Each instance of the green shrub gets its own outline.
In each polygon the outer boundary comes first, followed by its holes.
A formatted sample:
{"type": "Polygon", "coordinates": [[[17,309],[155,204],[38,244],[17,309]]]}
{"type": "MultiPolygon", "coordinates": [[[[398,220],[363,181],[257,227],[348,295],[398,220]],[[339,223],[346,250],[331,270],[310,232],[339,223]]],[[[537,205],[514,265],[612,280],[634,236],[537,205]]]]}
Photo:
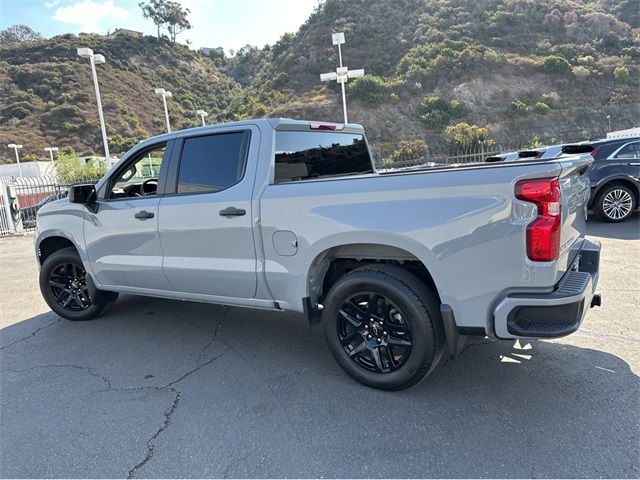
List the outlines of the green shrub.
{"type": "Polygon", "coordinates": [[[548,104],[538,101],[540,102],[536,102],[533,106],[533,111],[539,114],[545,114],[549,112],[550,108],[548,104]]]}
{"type": "Polygon", "coordinates": [[[629,70],[627,67],[623,66],[619,66],[615,68],[614,73],[614,77],[616,81],[623,84],[629,84],[631,79],[630,75],[629,70]]]}
{"type": "Polygon", "coordinates": [[[86,164],[84,161],[80,160],[75,152],[64,152],[59,154],[55,164],[56,172],[59,179],[66,183],[71,184],[85,180],[89,180],[101,178],[105,174],[107,170],[106,162],[97,160],[96,162],[86,164]]]}
{"type": "Polygon", "coordinates": [[[558,75],[566,75],[570,73],[572,69],[571,64],[567,60],[562,57],[558,56],[547,56],[542,59],[536,63],[536,67],[540,72],[558,75]]]}
{"type": "Polygon", "coordinates": [[[447,127],[445,132],[448,139],[455,147],[466,150],[474,148],[481,142],[485,142],[486,145],[492,145],[496,143],[489,137],[488,129],[475,125],[471,125],[463,122],[447,127]]]}
{"type": "Polygon", "coordinates": [[[404,140],[400,142],[399,148],[394,151],[384,163],[386,166],[390,166],[396,163],[408,163],[415,162],[423,158],[426,154],[428,150],[427,144],[423,141],[419,139],[414,140],[404,140]]]}
{"type": "Polygon", "coordinates": [[[28,116],[32,111],[32,107],[30,103],[25,101],[21,101],[12,104],[4,108],[0,111],[0,115],[2,118],[2,122],[12,118],[22,119],[28,116]]]}
{"type": "Polygon", "coordinates": [[[372,75],[368,75],[356,79],[352,82],[348,84],[350,94],[355,98],[363,102],[373,104],[377,103],[382,100],[388,91],[389,87],[386,81],[382,78],[372,75]]]}
{"type": "Polygon", "coordinates": [[[506,115],[511,118],[516,117],[526,117],[529,111],[528,107],[523,101],[517,100],[518,101],[511,102],[506,111],[506,115]]]}
{"type": "Polygon", "coordinates": [[[431,129],[435,129],[444,127],[452,120],[464,116],[467,111],[466,107],[460,100],[447,100],[437,96],[432,95],[425,98],[420,104],[417,109],[417,115],[426,128],[431,129]]]}

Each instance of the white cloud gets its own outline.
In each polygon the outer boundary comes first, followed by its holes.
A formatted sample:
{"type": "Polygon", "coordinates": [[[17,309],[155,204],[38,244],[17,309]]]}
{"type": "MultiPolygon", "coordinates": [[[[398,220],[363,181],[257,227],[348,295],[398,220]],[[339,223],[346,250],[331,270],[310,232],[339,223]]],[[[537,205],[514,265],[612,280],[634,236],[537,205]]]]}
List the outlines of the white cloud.
{"type": "Polygon", "coordinates": [[[120,21],[125,20],[129,17],[129,13],[126,9],[116,6],[113,0],[98,1],[88,0],[84,0],[56,9],[52,18],[57,21],[78,26],[81,32],[94,33],[102,33],[99,26],[102,21],[111,20],[116,20],[120,21]]]}

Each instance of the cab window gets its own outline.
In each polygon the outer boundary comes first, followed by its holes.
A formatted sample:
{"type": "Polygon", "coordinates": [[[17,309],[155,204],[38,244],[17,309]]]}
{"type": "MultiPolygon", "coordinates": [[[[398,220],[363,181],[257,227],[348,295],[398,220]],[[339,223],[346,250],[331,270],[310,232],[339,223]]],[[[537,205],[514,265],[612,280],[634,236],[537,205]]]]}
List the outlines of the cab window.
{"type": "Polygon", "coordinates": [[[131,198],[157,195],[158,180],[165,152],[166,144],[164,143],[146,150],[135,156],[117,175],[111,182],[111,189],[109,193],[109,198],[114,199],[131,198]]]}

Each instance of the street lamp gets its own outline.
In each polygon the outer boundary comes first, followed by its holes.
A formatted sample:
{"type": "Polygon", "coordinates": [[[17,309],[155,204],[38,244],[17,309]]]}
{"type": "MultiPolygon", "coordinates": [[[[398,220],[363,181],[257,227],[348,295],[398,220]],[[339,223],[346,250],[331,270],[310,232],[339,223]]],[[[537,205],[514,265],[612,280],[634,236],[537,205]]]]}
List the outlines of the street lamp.
{"type": "Polygon", "coordinates": [[[105,124],[100,95],[95,65],[102,64],[106,61],[104,56],[100,54],[94,54],[91,48],[82,47],[77,49],[77,54],[84,58],[89,58],[90,60],[93,81],[95,89],[98,111],[101,127],[105,156],[108,164],[111,163],[105,124]]]}
{"type": "Polygon", "coordinates": [[[52,165],[54,164],[54,159],[53,154],[54,150],[56,152],[59,150],[58,147],[48,147],[44,148],[44,150],[49,152],[52,165]]]}
{"type": "Polygon", "coordinates": [[[167,98],[171,98],[173,94],[169,91],[167,91],[163,88],[156,88],[154,93],[161,95],[163,100],[164,109],[167,128],[167,132],[171,132],[169,117],[167,104],[166,99],[167,98]]]}
{"type": "Polygon", "coordinates": [[[336,70],[336,73],[332,72],[321,74],[320,75],[321,82],[335,80],[341,84],[344,119],[344,124],[348,123],[346,102],[345,85],[349,78],[355,78],[364,76],[364,69],[360,69],[349,71],[347,67],[342,65],[341,45],[345,43],[345,38],[344,33],[335,33],[331,35],[333,44],[338,46],[339,60],[339,66],[336,70]]]}
{"type": "Polygon", "coordinates": [[[23,176],[20,163],[19,157],[18,150],[23,148],[23,145],[15,144],[11,143],[13,144],[8,144],[7,147],[10,148],[14,149],[17,165],[18,165],[19,175],[22,179],[23,176]]]}
{"type": "Polygon", "coordinates": [[[207,115],[209,114],[205,111],[201,109],[199,109],[195,112],[201,117],[202,122],[202,126],[205,126],[205,117],[209,116],[207,115]]]}

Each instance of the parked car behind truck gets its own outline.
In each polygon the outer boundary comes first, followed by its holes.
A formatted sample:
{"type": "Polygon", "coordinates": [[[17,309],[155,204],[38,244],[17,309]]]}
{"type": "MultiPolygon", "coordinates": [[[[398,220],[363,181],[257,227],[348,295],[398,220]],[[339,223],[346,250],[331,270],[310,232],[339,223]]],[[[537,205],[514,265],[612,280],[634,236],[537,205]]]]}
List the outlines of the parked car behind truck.
{"type": "Polygon", "coordinates": [[[588,142],[594,149],[591,154],[594,158],[594,162],[590,169],[589,174],[591,185],[591,192],[589,206],[602,219],[609,222],[619,222],[629,219],[638,208],[640,204],[640,137],[624,137],[588,142]]]}
{"type": "Polygon", "coordinates": [[[329,349],[340,366],[356,380],[373,387],[392,390],[410,387],[426,377],[446,351],[453,355],[467,334],[503,339],[562,336],[577,330],[589,307],[596,304],[600,245],[584,238],[589,182],[586,172],[593,158],[585,154],[541,161],[482,164],[381,174],[375,170],[362,126],[265,118],[191,129],[154,137],[133,148],[98,184],[72,187],[69,198],[47,204],[39,210],[36,243],[42,295],[56,313],[71,320],[93,319],[114,303],[119,292],[303,313],[310,324],[322,322],[329,349]],[[138,173],[150,158],[161,158],[158,178],[146,178],[138,173]]]}

